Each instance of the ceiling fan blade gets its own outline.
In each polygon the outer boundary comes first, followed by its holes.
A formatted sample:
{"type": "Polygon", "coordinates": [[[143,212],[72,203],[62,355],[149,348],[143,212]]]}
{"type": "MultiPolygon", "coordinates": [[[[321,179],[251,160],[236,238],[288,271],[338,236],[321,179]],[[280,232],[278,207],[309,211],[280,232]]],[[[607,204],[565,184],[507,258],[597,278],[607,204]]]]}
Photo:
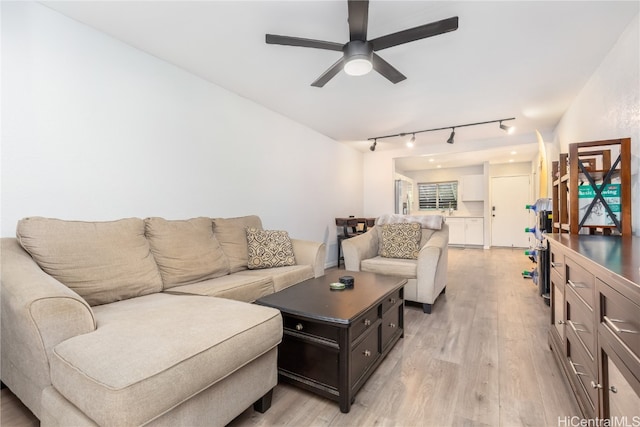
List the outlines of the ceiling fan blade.
{"type": "Polygon", "coordinates": [[[395,84],[406,79],[406,76],[405,76],[378,55],[375,53],[373,53],[373,59],[372,63],[373,65],[373,69],[375,70],[390,81],[395,84]]]}
{"type": "Polygon", "coordinates": [[[319,40],[301,38],[295,37],[276,35],[270,34],[266,34],[266,44],[274,44],[292,46],[315,48],[320,49],[336,51],[342,51],[344,45],[339,43],[319,40]]]}
{"type": "Polygon", "coordinates": [[[340,59],[328,69],[317,79],[310,86],[318,87],[322,87],[331,79],[341,71],[343,68],[344,57],[340,59]]]}
{"type": "Polygon", "coordinates": [[[369,41],[373,46],[374,51],[377,51],[398,45],[426,38],[438,35],[458,29],[458,16],[412,28],[377,38],[369,41]]]}
{"type": "Polygon", "coordinates": [[[368,14],[369,0],[348,0],[348,20],[350,36],[350,41],[358,40],[365,41],[367,40],[368,14]]]}

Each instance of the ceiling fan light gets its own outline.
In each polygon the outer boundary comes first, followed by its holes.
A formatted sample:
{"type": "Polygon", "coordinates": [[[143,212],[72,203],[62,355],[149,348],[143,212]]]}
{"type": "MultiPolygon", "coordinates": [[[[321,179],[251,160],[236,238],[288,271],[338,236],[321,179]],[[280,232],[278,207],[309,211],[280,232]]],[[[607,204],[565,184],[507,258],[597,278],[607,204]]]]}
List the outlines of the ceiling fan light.
{"type": "Polygon", "coordinates": [[[344,66],[344,70],[348,75],[355,76],[359,76],[364,75],[368,73],[372,70],[373,66],[371,62],[367,57],[363,55],[363,57],[359,57],[351,58],[346,62],[344,66]]]}

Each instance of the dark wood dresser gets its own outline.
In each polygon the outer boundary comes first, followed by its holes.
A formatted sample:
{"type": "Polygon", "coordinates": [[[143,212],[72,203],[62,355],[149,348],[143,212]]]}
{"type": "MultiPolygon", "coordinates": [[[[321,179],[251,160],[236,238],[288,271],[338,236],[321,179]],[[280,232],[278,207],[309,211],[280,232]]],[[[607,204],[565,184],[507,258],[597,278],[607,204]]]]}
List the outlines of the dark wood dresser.
{"type": "Polygon", "coordinates": [[[640,237],[587,235],[552,234],[547,236],[550,252],[550,278],[551,324],[549,334],[549,344],[573,390],[584,417],[590,419],[611,419],[622,425],[633,425],[640,422],[640,237]]]}

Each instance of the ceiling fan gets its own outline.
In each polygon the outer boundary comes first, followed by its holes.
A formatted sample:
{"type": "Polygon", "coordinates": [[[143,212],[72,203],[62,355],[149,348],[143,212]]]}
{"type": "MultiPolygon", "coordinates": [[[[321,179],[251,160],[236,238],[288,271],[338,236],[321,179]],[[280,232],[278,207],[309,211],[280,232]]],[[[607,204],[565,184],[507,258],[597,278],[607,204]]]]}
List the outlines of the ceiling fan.
{"type": "Polygon", "coordinates": [[[350,41],[344,44],[326,41],[270,34],[266,34],[266,44],[273,44],[306,47],[343,52],[343,57],[334,64],[310,85],[321,88],[343,68],[348,75],[364,75],[373,69],[395,84],[406,79],[404,75],[379,56],[376,52],[391,47],[453,31],[458,28],[458,17],[453,17],[379,37],[371,40],[367,40],[368,12],[369,0],[348,0],[348,18],[350,41]]]}

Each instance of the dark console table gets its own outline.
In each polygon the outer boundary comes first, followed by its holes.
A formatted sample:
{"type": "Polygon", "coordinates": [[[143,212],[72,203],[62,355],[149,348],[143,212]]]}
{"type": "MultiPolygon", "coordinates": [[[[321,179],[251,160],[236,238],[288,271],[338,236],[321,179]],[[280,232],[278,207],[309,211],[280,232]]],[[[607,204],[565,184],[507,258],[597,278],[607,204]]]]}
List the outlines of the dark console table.
{"type": "Polygon", "coordinates": [[[278,367],[280,379],[338,402],[342,412],[348,413],[358,391],[397,342],[403,336],[404,312],[403,287],[406,283],[406,279],[361,272],[347,272],[340,270],[332,270],[322,277],[308,280],[279,292],[261,298],[255,303],[279,309],[283,316],[284,336],[278,352],[278,367]],[[343,290],[331,290],[328,284],[338,281],[339,277],[346,274],[355,277],[355,287],[343,290]]]}

